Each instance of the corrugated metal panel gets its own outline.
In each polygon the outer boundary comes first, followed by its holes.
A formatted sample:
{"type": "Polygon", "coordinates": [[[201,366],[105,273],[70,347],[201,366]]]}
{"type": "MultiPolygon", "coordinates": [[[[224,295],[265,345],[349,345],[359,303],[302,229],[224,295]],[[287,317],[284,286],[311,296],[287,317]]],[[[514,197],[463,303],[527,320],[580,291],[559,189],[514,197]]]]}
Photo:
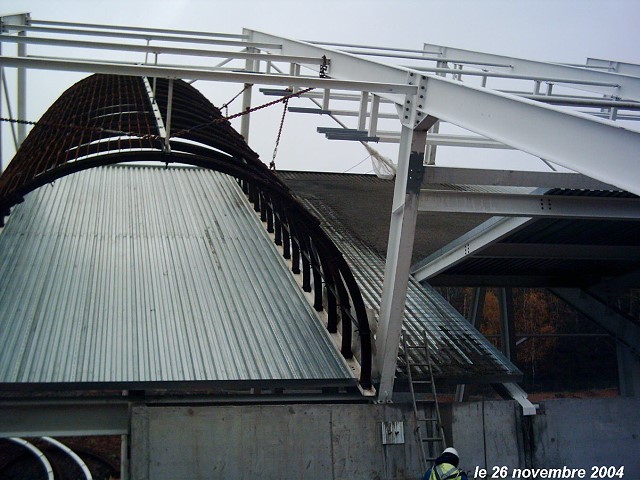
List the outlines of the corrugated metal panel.
{"type": "MultiPolygon", "coordinates": [[[[430,345],[435,375],[453,382],[459,380],[471,383],[487,381],[496,382],[512,380],[521,376],[521,372],[510,362],[481,334],[475,329],[434,289],[429,286],[424,287],[410,277],[407,295],[403,330],[408,334],[409,342],[416,344],[422,343],[422,331],[426,330],[431,343],[430,345]]],[[[367,307],[379,313],[384,274],[385,261],[375,251],[352,234],[337,218],[331,208],[316,199],[312,201],[302,199],[305,206],[321,219],[323,226],[338,245],[350,265],[359,284],[367,307]]],[[[416,363],[426,363],[420,351],[411,351],[416,363]]],[[[400,373],[404,371],[403,363],[399,362],[400,373]]]]}
{"type": "Polygon", "coordinates": [[[37,383],[219,381],[337,381],[353,385],[352,376],[289,272],[274,245],[233,179],[209,170],[189,168],[126,167],[120,166],[92,169],[60,179],[29,194],[23,204],[16,206],[0,236],[0,383],[33,382],[37,383]]]}

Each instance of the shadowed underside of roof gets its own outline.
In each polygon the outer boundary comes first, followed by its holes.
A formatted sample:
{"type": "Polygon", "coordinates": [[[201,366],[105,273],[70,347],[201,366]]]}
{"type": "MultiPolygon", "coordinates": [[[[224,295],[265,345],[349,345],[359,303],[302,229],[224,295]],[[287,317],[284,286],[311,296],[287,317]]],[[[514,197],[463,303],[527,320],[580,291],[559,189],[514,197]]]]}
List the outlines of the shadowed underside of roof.
{"type": "Polygon", "coordinates": [[[188,384],[259,386],[355,385],[354,378],[285,265],[271,239],[233,178],[201,168],[118,167],[98,168],[68,176],[28,194],[24,203],[15,208],[0,236],[0,383],[4,388],[34,385],[89,387],[188,384]]]}

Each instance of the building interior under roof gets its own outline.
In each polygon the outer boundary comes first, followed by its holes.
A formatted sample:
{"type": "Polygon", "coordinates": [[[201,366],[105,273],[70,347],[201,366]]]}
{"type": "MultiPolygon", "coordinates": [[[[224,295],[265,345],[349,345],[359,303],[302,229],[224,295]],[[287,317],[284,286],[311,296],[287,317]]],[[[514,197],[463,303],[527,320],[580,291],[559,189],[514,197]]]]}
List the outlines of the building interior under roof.
{"type": "MultiPolygon", "coordinates": [[[[40,444],[24,443],[23,437],[121,435],[120,478],[160,478],[156,434],[172,430],[155,412],[177,413],[173,408],[259,407],[293,405],[319,405],[333,412],[348,404],[382,415],[382,445],[407,445],[400,461],[383,446],[385,478],[415,478],[453,438],[457,445],[455,413],[439,413],[437,387],[443,403],[464,403],[466,386],[488,386],[515,406],[518,429],[532,428],[544,409],[527,397],[517,353],[523,338],[514,321],[513,288],[542,288],[599,329],[596,335],[606,336],[615,352],[617,396],[636,400],[640,391],[640,204],[639,133],[640,66],[593,58],[581,66],[546,63],[425,44],[423,51],[299,41],[247,29],[236,35],[36,20],[28,13],[2,16],[0,69],[15,71],[15,83],[3,78],[8,113],[14,101],[18,108],[0,123],[14,135],[15,156],[0,162],[0,391],[2,438],[35,452],[40,444]],[[377,175],[279,170],[251,149],[252,112],[284,103],[284,115],[330,119],[337,127],[317,128],[329,141],[362,143],[372,157],[377,175]],[[443,148],[517,150],[543,159],[547,172],[439,167],[436,154],[443,148]],[[26,119],[27,70],[78,71],[88,76],[67,89],[39,119],[26,119]],[[205,81],[242,84],[242,108],[231,116],[198,89],[205,81]],[[496,289],[498,317],[495,338],[481,334],[480,325],[490,289],[496,289]],[[459,311],[446,299],[445,288],[470,289],[469,308],[459,311]],[[112,60],[76,58],[74,48],[108,50],[112,60]],[[407,423],[401,440],[387,409],[396,405],[407,423]],[[375,149],[379,144],[398,144],[398,158],[390,159],[375,149]],[[421,408],[436,415],[433,426],[419,427],[421,408]],[[144,63],[116,59],[124,51],[146,56],[144,63]],[[222,60],[216,67],[188,63],[197,57],[222,60]],[[396,63],[409,57],[423,66],[407,67],[396,63]],[[80,40],[83,36],[112,38],[98,42],[80,40]],[[229,123],[239,117],[239,132],[229,123]]],[[[530,467],[541,451],[527,435],[515,442],[526,452],[515,461],[530,467]]],[[[333,465],[333,478],[371,478],[372,470],[339,475],[333,465]]],[[[195,460],[174,467],[189,469],[195,460]]]]}

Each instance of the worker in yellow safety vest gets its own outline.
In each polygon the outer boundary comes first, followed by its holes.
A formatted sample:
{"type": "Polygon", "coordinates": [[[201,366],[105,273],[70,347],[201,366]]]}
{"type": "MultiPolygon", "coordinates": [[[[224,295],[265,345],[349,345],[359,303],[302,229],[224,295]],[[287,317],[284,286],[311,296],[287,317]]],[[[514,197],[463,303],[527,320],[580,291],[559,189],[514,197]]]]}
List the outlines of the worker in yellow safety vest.
{"type": "Polygon", "coordinates": [[[433,467],[427,470],[422,480],[469,480],[465,472],[458,469],[459,461],[459,456],[457,450],[454,448],[450,447],[445,449],[441,455],[435,460],[433,467]]]}

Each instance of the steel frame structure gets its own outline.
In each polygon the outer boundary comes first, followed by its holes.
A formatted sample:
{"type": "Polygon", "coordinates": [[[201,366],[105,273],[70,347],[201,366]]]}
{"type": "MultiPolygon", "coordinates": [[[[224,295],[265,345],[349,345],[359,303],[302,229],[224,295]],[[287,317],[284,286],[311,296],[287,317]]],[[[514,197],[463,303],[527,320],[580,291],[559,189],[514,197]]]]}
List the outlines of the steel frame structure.
{"type": "MultiPolygon", "coordinates": [[[[377,137],[378,119],[391,116],[380,107],[394,106],[399,130],[385,135],[386,140],[400,143],[383,291],[377,339],[378,366],[381,373],[378,401],[391,401],[417,213],[430,194],[420,193],[426,148],[428,163],[433,163],[437,146],[454,146],[516,149],[569,169],[593,180],[640,195],[640,168],[636,168],[640,144],[640,132],[615,121],[640,119],[640,66],[593,59],[581,66],[546,63],[427,44],[420,50],[293,40],[276,35],[247,29],[240,34],[230,34],[33,20],[28,13],[0,17],[1,27],[0,43],[17,43],[18,56],[0,55],[0,68],[17,68],[17,118],[25,119],[27,94],[26,69],[39,69],[142,76],[156,78],[235,82],[247,85],[243,95],[243,111],[251,108],[253,85],[289,87],[271,94],[282,95],[311,87],[320,90],[306,94],[322,112],[305,112],[357,117],[358,130],[367,132],[366,140],[377,137]],[[50,45],[62,49],[70,47],[115,52],[124,50],[145,53],[144,64],[119,60],[103,61],[63,57],[28,56],[27,48],[32,45],[50,45]],[[469,131],[469,135],[445,135],[438,132],[438,125],[447,122],[469,131]],[[356,110],[331,109],[331,103],[347,100],[360,103],[356,110]],[[121,44],[73,39],[80,37],[106,37],[128,42],[121,44]],[[220,64],[193,66],[186,59],[220,59],[220,64]],[[185,61],[177,64],[159,64],[159,56],[170,54],[185,61]],[[224,65],[240,60],[245,65],[232,71],[224,65]],[[421,66],[409,67],[396,64],[408,60],[421,62],[421,66]],[[301,75],[302,67],[312,69],[313,75],[301,75]],[[198,44],[200,48],[185,48],[181,46],[198,44]],[[531,88],[522,91],[523,81],[531,88]]],[[[502,229],[491,233],[492,237],[527,223],[528,217],[502,220],[502,229]]],[[[250,115],[242,116],[241,134],[249,141],[250,115]]],[[[17,145],[26,137],[26,125],[18,125],[17,145]]],[[[561,185],[566,176],[543,181],[561,185]]],[[[167,125],[166,134],[169,139],[172,132],[167,125]]],[[[631,209],[636,219],[637,207],[631,209]]]]}

